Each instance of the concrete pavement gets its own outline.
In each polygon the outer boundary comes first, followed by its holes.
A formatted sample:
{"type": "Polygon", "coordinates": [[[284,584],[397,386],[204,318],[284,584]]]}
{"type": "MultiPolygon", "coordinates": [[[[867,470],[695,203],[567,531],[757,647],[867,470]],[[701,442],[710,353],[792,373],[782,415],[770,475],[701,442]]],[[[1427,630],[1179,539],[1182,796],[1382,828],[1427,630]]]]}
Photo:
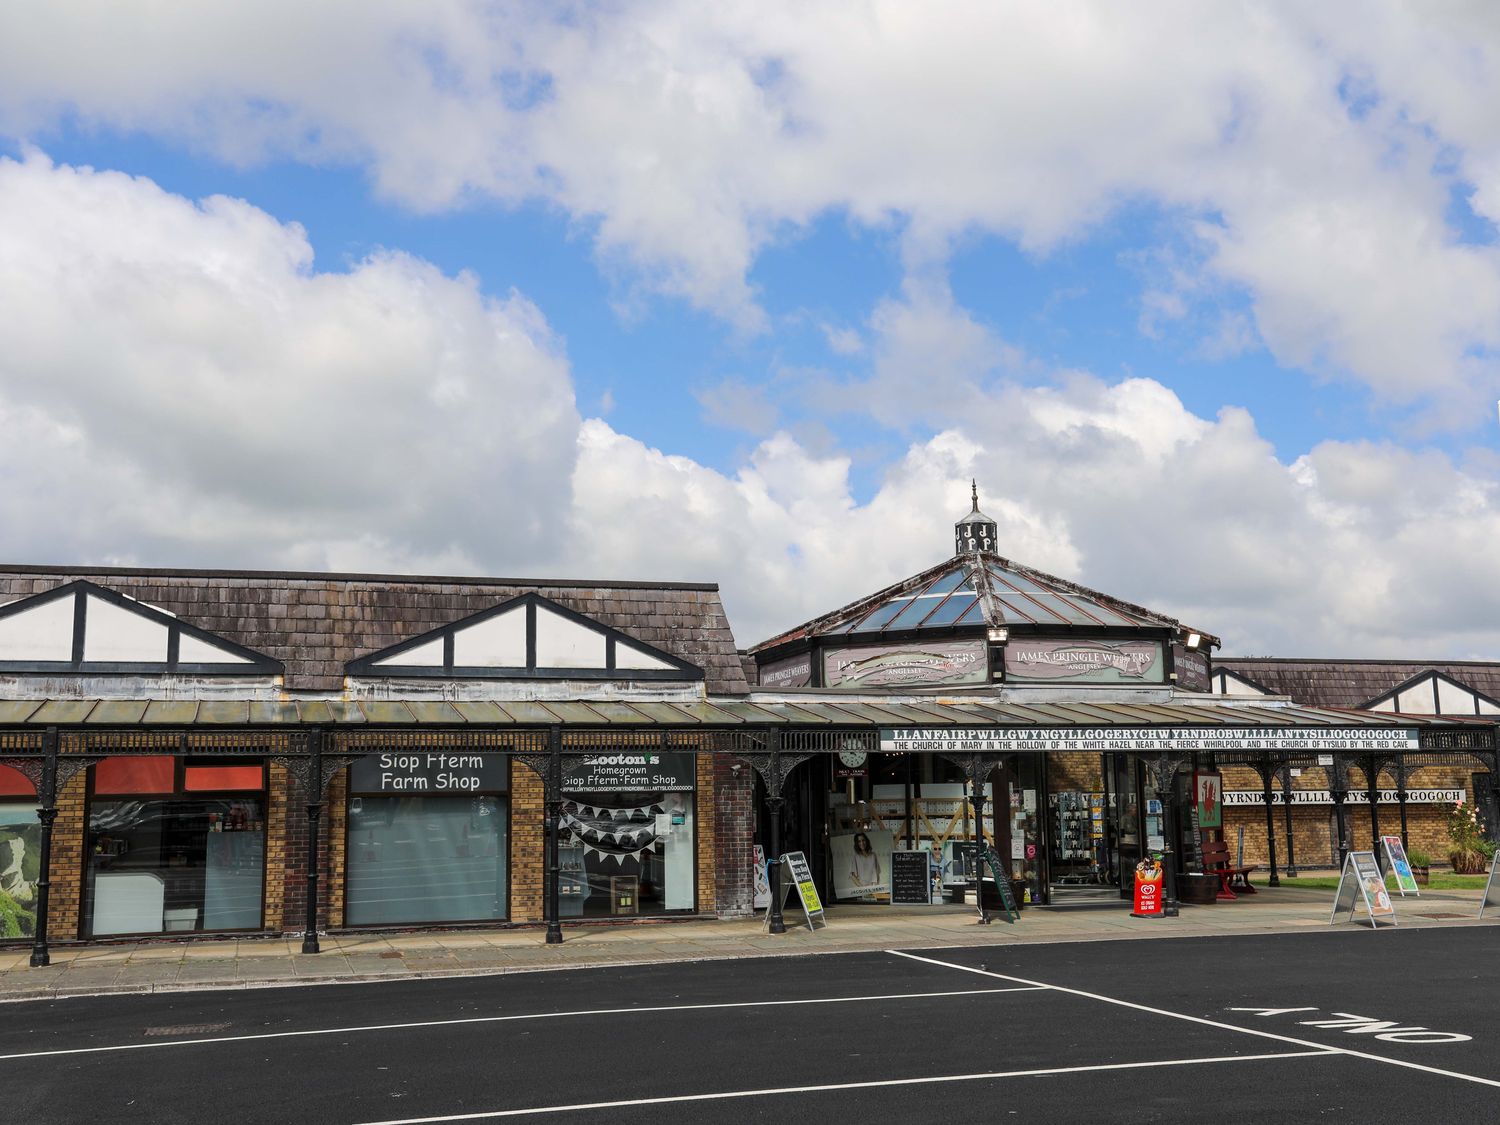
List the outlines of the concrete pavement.
{"type": "MultiPolygon", "coordinates": [[[[1353,923],[1328,923],[1334,891],[1259,888],[1259,894],[1211,906],[1184,906],[1178,919],[1135,919],[1123,901],[1118,908],[1058,910],[1026,907],[1019,923],[979,926],[973,908],[952,906],[917,907],[839,906],[828,910],[829,926],[812,934],[789,913],[786,935],[766,935],[760,919],[610,924],[569,924],[562,945],[545,946],[539,928],[385,934],[344,931],[323,936],[321,954],[302,955],[300,938],[283,938],[62,945],[53,947],[50,967],[29,968],[29,947],[0,949],[0,1002],[107,993],[143,993],[458,976],[571,968],[889,949],[1027,945],[1067,942],[1347,930],[1353,923]]],[[[1500,925],[1500,910],[1476,921],[1480,891],[1442,891],[1396,902],[1400,929],[1500,925]]]]}

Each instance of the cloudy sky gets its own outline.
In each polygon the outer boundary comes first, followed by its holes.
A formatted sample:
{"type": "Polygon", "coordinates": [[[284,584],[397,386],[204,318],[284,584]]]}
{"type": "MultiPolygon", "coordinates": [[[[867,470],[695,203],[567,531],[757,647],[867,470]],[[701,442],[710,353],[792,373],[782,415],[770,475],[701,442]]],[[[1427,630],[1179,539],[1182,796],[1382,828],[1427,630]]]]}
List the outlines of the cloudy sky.
{"type": "Polygon", "coordinates": [[[1181,617],[1224,637],[1226,654],[1500,657],[1500,114],[1500,9],[1492,4],[1170,4],[821,2],[478,3],[461,0],[266,0],[191,4],[51,2],[0,9],[0,557],[15,562],[352,569],[719,581],[742,645],[943,559],[975,476],[1007,555],[1181,617]]]}

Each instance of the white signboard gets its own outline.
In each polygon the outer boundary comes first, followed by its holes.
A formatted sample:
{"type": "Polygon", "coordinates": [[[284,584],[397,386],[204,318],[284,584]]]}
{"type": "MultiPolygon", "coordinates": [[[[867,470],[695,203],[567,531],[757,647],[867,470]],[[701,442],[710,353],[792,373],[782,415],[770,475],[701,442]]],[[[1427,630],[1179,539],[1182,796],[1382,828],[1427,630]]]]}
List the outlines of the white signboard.
{"type": "Polygon", "coordinates": [[[881,728],[881,752],[900,753],[998,754],[1024,752],[1101,751],[1156,753],[1167,751],[1278,751],[1311,750],[1327,751],[1418,750],[1419,743],[1416,729],[1371,727],[1325,728],[1258,728],[1184,727],[1145,729],[1116,728],[881,728]]]}
{"type": "MultiPolygon", "coordinates": [[[[1461,789],[1407,789],[1407,804],[1439,804],[1452,805],[1464,801],[1465,791],[1461,789]]],[[[1222,795],[1225,807],[1249,806],[1264,807],[1263,790],[1225,791],[1222,795]]],[[[1293,806],[1333,804],[1330,790],[1318,790],[1292,790],[1292,802],[1293,806]]],[[[1351,790],[1346,795],[1346,804],[1353,805],[1369,803],[1367,790],[1351,790]]],[[[1398,804],[1398,791],[1394,789],[1379,789],[1377,795],[1379,804],[1398,804]]],[[[1272,805],[1285,805],[1284,792],[1273,788],[1272,805]]]]}

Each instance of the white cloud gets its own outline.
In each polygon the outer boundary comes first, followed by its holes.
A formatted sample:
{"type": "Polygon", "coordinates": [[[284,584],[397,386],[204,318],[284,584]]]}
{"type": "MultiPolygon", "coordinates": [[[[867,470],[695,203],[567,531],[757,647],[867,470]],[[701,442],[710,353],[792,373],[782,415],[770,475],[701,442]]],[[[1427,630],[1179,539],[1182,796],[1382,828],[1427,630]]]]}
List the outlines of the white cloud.
{"type": "Polygon", "coordinates": [[[952,391],[922,403],[940,432],[911,442],[865,499],[855,499],[850,459],[775,433],[730,475],[655,450],[599,420],[578,420],[566,363],[537,311],[517,294],[500,302],[412,257],[382,252],[341,273],[318,272],[302,232],[242,202],[218,197],[196,204],[138,178],[65,167],[36,156],[0,163],[0,473],[0,552],[16,561],[520,572],[720,581],[738,638],[747,644],[944,559],[974,476],[1008,555],[1159,609],[1226,636],[1232,651],[1292,654],[1500,657],[1493,625],[1500,612],[1492,562],[1500,551],[1500,463],[1480,455],[1461,467],[1440,454],[1333,441],[1283,464],[1241,409],[1202,419],[1149,378],[1109,386],[1078,373],[1032,388],[997,381],[1008,353],[930,290],[912,292],[876,322],[873,392],[921,391],[923,342],[954,334],[959,343],[925,353],[947,368],[924,373],[952,391]]]}
{"type": "Polygon", "coordinates": [[[1362,381],[1393,401],[1435,399],[1440,421],[1462,425],[1500,388],[1500,252],[1461,243],[1446,221],[1450,190],[1466,196],[1477,213],[1500,218],[1500,26],[1490,6],[1344,3],[1271,7],[1168,2],[1148,9],[978,0],[935,8],[886,0],[708,4],[678,0],[619,6],[493,5],[462,0],[187,5],[54,3],[0,11],[0,132],[40,134],[65,117],[186,139],[233,161],[278,155],[367,166],[379,192],[421,209],[460,205],[475,196],[556,203],[592,232],[603,264],[633,288],[672,293],[754,330],[765,324],[747,275],[761,248],[831,211],[867,228],[899,230],[914,271],[941,263],[954,239],[974,230],[998,233],[1036,254],[1090,231],[1123,203],[1152,204],[1202,241],[1201,272],[1247,291],[1260,337],[1281,363],[1362,381]]]}
{"type": "Polygon", "coordinates": [[[392,251],[375,254],[343,273],[317,272],[303,231],[242,202],[217,196],[197,204],[118,173],[59,167],[36,154],[22,161],[0,160],[0,407],[7,415],[2,471],[12,484],[0,494],[0,549],[13,558],[233,561],[234,565],[342,566],[354,558],[395,566],[472,566],[500,555],[522,563],[549,555],[555,530],[544,522],[549,511],[566,507],[578,421],[565,360],[537,310],[522,297],[485,298],[472,277],[446,277],[428,263],[392,251]]]}

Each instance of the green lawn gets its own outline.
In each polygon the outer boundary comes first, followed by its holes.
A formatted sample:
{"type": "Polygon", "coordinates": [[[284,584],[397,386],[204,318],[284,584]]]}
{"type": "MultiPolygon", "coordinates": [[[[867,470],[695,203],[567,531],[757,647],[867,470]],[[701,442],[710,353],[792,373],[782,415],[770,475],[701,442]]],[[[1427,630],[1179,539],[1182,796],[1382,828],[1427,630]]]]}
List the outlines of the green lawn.
{"type": "MultiPolygon", "coordinates": [[[[1447,872],[1432,872],[1429,883],[1424,889],[1441,890],[1471,889],[1483,890],[1487,875],[1457,875],[1447,872]]],[[[1290,878],[1281,877],[1281,886],[1317,889],[1337,889],[1340,876],[1334,875],[1290,878]]],[[[1387,885],[1390,890],[1397,890],[1394,875],[1387,874],[1387,885]]]]}

